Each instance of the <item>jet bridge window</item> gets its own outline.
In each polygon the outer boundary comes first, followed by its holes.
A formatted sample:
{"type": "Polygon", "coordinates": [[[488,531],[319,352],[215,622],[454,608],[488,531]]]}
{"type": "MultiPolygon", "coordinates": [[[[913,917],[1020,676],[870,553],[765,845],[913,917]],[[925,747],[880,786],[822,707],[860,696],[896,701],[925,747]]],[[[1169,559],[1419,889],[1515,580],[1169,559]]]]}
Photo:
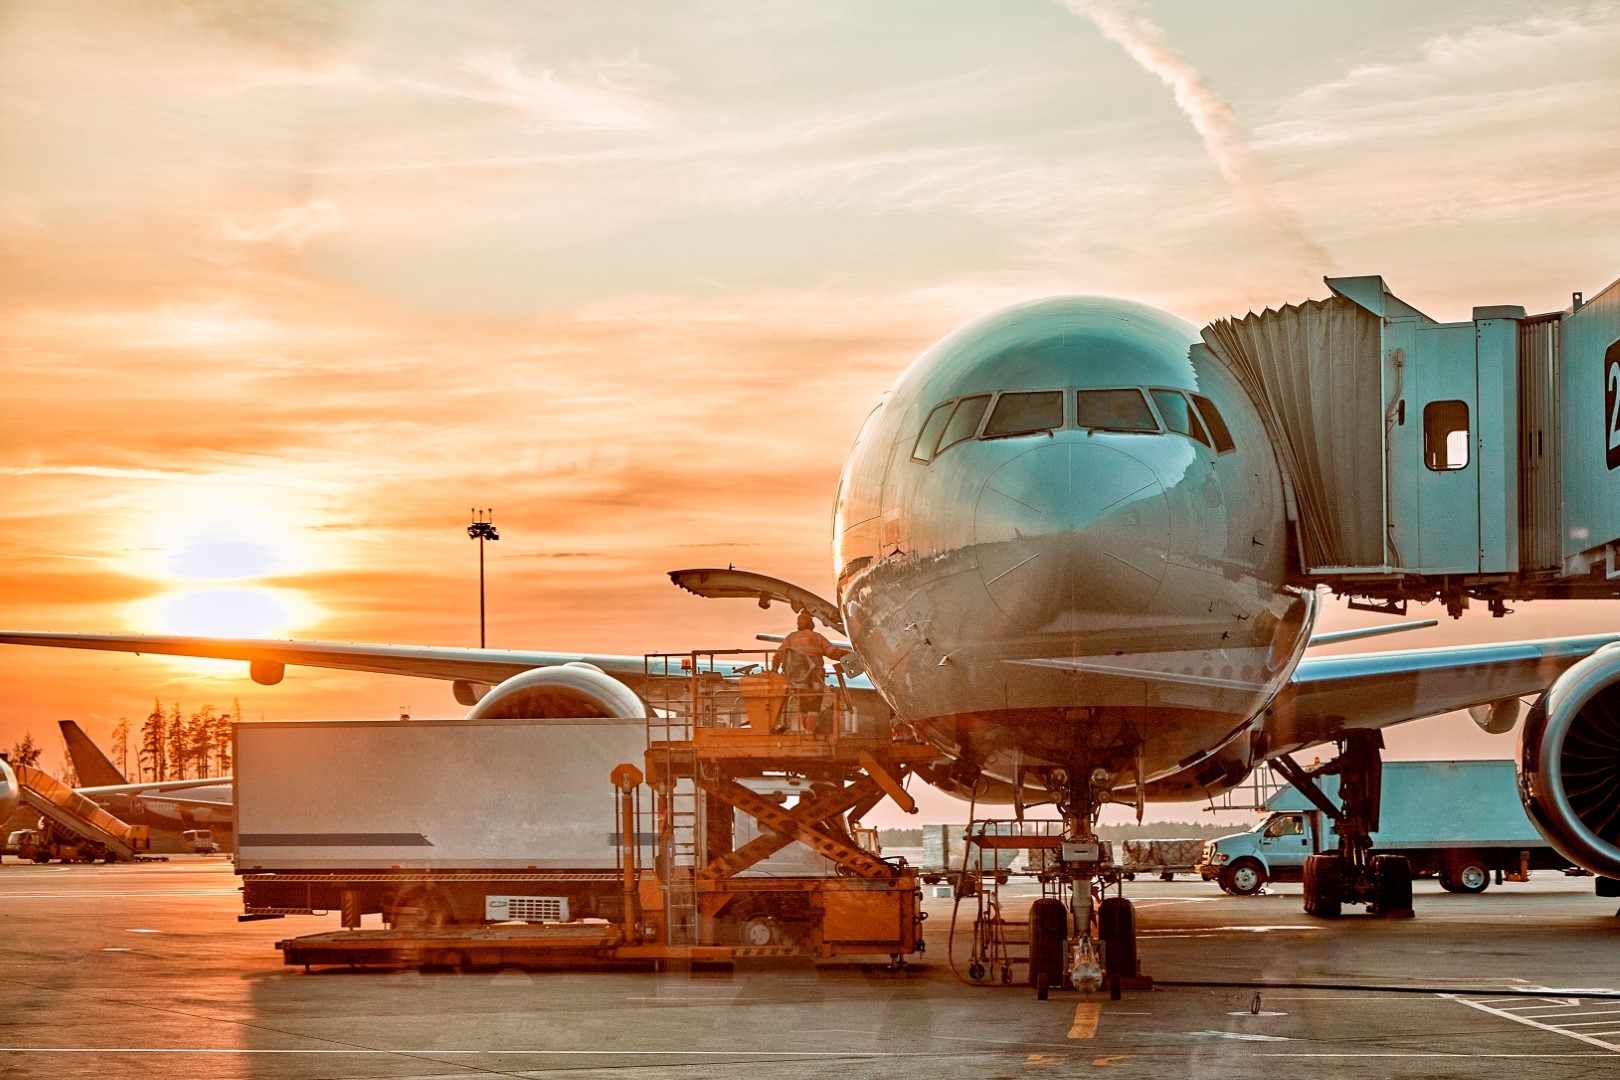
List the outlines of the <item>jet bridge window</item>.
{"type": "Polygon", "coordinates": [[[1001,394],[981,437],[986,439],[1048,432],[1063,426],[1063,391],[1042,391],[1038,392],[1006,392],[1001,394]]]}
{"type": "Polygon", "coordinates": [[[1082,390],[1077,392],[1076,425],[1084,429],[1129,432],[1158,432],[1160,428],[1141,391],[1135,388],[1103,390],[1082,390]]]}
{"type": "Polygon", "coordinates": [[[957,404],[941,436],[935,457],[950,447],[960,442],[970,439],[975,435],[990,401],[990,394],[962,398],[957,404]]]}
{"type": "Polygon", "coordinates": [[[948,401],[934,408],[925,422],[913,450],[912,460],[927,464],[932,459],[942,431],[951,414],[953,403],[948,401]]]}
{"type": "Polygon", "coordinates": [[[1190,396],[1212,439],[1217,453],[1223,454],[1235,449],[1235,443],[1227,425],[1212,401],[1205,397],[1194,394],[1190,396]]]}
{"type": "Polygon", "coordinates": [[[1187,400],[1179,391],[1155,389],[1150,392],[1167,426],[1171,431],[1191,437],[1207,446],[1211,446],[1211,442],[1201,423],[1193,412],[1187,400]]]}
{"type": "Polygon", "coordinates": [[[1463,400],[1442,400],[1429,403],[1424,409],[1424,456],[1426,466],[1433,471],[1450,471],[1464,469],[1469,463],[1469,407],[1463,400]]]}

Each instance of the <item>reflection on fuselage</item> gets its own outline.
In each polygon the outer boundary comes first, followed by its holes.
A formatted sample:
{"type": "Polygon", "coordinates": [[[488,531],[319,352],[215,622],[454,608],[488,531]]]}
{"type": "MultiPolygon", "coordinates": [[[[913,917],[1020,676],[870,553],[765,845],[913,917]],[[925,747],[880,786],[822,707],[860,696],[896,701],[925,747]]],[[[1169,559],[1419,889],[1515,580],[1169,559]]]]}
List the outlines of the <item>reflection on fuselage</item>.
{"type": "Polygon", "coordinates": [[[846,627],[880,691],[919,731],[965,761],[959,773],[1039,784],[1046,767],[1107,769],[1122,787],[1144,780],[1161,797],[1220,787],[1247,770],[1253,747],[1247,728],[1287,678],[1308,634],[1313,598],[1284,588],[1285,546],[1281,482],[1259,414],[1230,373],[1207,356],[1188,356],[1197,335],[1192,325],[1143,305],[1111,300],[1063,298],[1015,307],[974,323],[939,343],[906,370],[863,429],[839,484],[834,557],[846,627]],[[977,420],[970,431],[956,420],[965,405],[977,420]]]}

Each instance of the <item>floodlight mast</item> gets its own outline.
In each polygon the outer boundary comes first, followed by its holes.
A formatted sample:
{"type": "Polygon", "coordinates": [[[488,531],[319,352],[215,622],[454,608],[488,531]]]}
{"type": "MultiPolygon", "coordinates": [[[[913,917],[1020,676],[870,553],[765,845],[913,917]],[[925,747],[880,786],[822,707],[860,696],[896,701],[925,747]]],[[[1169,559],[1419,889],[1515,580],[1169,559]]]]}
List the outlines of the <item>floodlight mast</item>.
{"type": "Polygon", "coordinates": [[[467,530],[469,537],[479,542],[479,589],[480,611],[480,648],[486,647],[485,610],[484,541],[499,541],[498,532],[492,522],[492,508],[475,508],[470,511],[473,519],[467,530]]]}

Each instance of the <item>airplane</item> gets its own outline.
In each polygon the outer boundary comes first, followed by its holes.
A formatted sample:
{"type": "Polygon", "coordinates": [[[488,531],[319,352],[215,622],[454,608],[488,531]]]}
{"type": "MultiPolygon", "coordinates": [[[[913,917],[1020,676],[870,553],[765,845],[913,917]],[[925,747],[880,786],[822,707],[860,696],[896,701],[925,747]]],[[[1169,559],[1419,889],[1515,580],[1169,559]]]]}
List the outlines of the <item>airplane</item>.
{"type": "MultiPolygon", "coordinates": [[[[1319,596],[1297,579],[1278,452],[1253,401],[1231,371],[1195,346],[1201,338],[1193,324],[1144,304],[1108,298],[1058,297],[1011,306],[956,330],[912,362],[870,413],[849,452],[834,498],[834,600],[768,576],[729,569],[672,571],[674,582],[701,595],[786,603],[845,635],[864,674],[851,680],[851,694],[931,742],[943,756],[919,775],[939,788],[982,805],[1055,803],[1075,839],[1089,838],[1101,803],[1198,799],[1234,788],[1264,762],[1278,763],[1298,785],[1313,783],[1290,755],[1314,744],[1339,743],[1334,767],[1376,783],[1381,728],[1466,708],[1492,733],[1513,728],[1523,696],[1539,697],[1520,733],[1524,798],[1550,843],[1581,867],[1620,878],[1620,729],[1605,703],[1620,679],[1620,633],[1328,657],[1309,656],[1319,596]]],[[[470,717],[642,715],[643,657],[461,648],[38,632],[0,632],[0,643],[246,660],[256,683],[277,684],[290,664],[447,679],[470,717]]],[[[1089,870],[1075,877],[1071,905],[1078,926],[1091,902],[1089,870]]],[[[1389,894],[1400,903],[1399,872],[1388,866],[1389,894]]]]}
{"type": "Polygon", "coordinates": [[[229,832],[233,827],[234,790],[230,776],[131,783],[74,720],[58,721],[75,774],[82,785],[74,789],[128,824],[177,833],[198,829],[229,832]]]}

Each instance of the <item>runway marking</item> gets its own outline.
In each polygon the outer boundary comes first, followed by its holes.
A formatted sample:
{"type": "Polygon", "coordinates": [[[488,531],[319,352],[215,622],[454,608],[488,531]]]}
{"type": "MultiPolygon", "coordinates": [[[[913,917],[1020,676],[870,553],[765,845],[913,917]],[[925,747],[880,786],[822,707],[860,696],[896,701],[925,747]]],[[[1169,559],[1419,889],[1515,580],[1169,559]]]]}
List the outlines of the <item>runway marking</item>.
{"type": "Polygon", "coordinates": [[[1076,1006],[1073,1022],[1066,1036],[1070,1039],[1093,1039],[1095,1035],[1102,1009],[1101,1003],[1079,1002],[1076,1006]]]}
{"type": "Polygon", "coordinates": [[[128,952],[133,952],[132,948],[126,947],[105,947],[100,951],[107,952],[115,952],[119,953],[128,952]]]}
{"type": "Polygon", "coordinates": [[[0,892],[0,900],[6,901],[26,899],[77,899],[103,901],[110,899],[141,898],[170,898],[180,896],[200,897],[205,896],[232,896],[240,894],[238,889],[211,889],[207,890],[179,890],[160,892],[122,893],[90,892],[59,893],[55,894],[20,893],[16,894],[0,892]]]}
{"type": "MultiPolygon", "coordinates": [[[[1519,1010],[1495,1007],[1484,1002],[1503,1000],[1499,998],[1479,1000],[1453,994],[1439,994],[1441,998],[1458,1002],[1476,1010],[1559,1035],[1620,1054],[1620,1042],[1604,1041],[1604,1037],[1617,1034],[1613,1032],[1586,1033],[1569,1029],[1573,1027],[1588,1026],[1606,1026],[1614,1021],[1604,1021],[1594,1025],[1559,1025],[1555,1023],[1545,1023],[1539,1018],[1522,1015],[1521,1010],[1526,1006],[1520,1006],[1519,1010]]],[[[1563,1007],[1577,1007],[1580,1003],[1579,998],[1571,997],[1563,1007]]],[[[1558,1017],[1547,1017],[1549,1021],[1558,1017]]]]}
{"type": "Polygon", "coordinates": [[[1214,1030],[1187,1032],[1190,1036],[1204,1036],[1243,1041],[1294,1041],[1288,1037],[1241,1032],[1214,1030]]]}
{"type": "Polygon", "coordinates": [[[940,1056],[935,1052],[744,1050],[696,1050],[674,1049],[637,1050],[622,1049],[592,1050],[519,1049],[514,1050],[413,1048],[409,1049],[345,1048],[329,1049],[183,1048],[121,1047],[0,1047],[0,1054],[46,1054],[79,1055],[118,1054],[241,1056],[334,1056],[339,1055],[368,1056],[435,1055],[440,1056],[647,1057],[896,1058],[927,1058],[940,1056]]]}
{"type": "Polygon", "coordinates": [[[1106,1067],[1122,1061],[1128,1060],[1135,1055],[1130,1054],[1117,1054],[1093,1059],[1091,1063],[1094,1067],[1106,1067]]]}
{"type": "Polygon", "coordinates": [[[162,930],[143,928],[126,928],[126,932],[141,934],[161,934],[162,930]]]}
{"type": "Polygon", "coordinates": [[[1261,1052],[1252,1056],[1272,1058],[1351,1059],[1366,1058],[1413,1058],[1551,1060],[1580,1059],[1610,1059],[1613,1055],[1597,1053],[1504,1053],[1484,1052],[1476,1053],[1430,1052],[1261,1052]]]}

